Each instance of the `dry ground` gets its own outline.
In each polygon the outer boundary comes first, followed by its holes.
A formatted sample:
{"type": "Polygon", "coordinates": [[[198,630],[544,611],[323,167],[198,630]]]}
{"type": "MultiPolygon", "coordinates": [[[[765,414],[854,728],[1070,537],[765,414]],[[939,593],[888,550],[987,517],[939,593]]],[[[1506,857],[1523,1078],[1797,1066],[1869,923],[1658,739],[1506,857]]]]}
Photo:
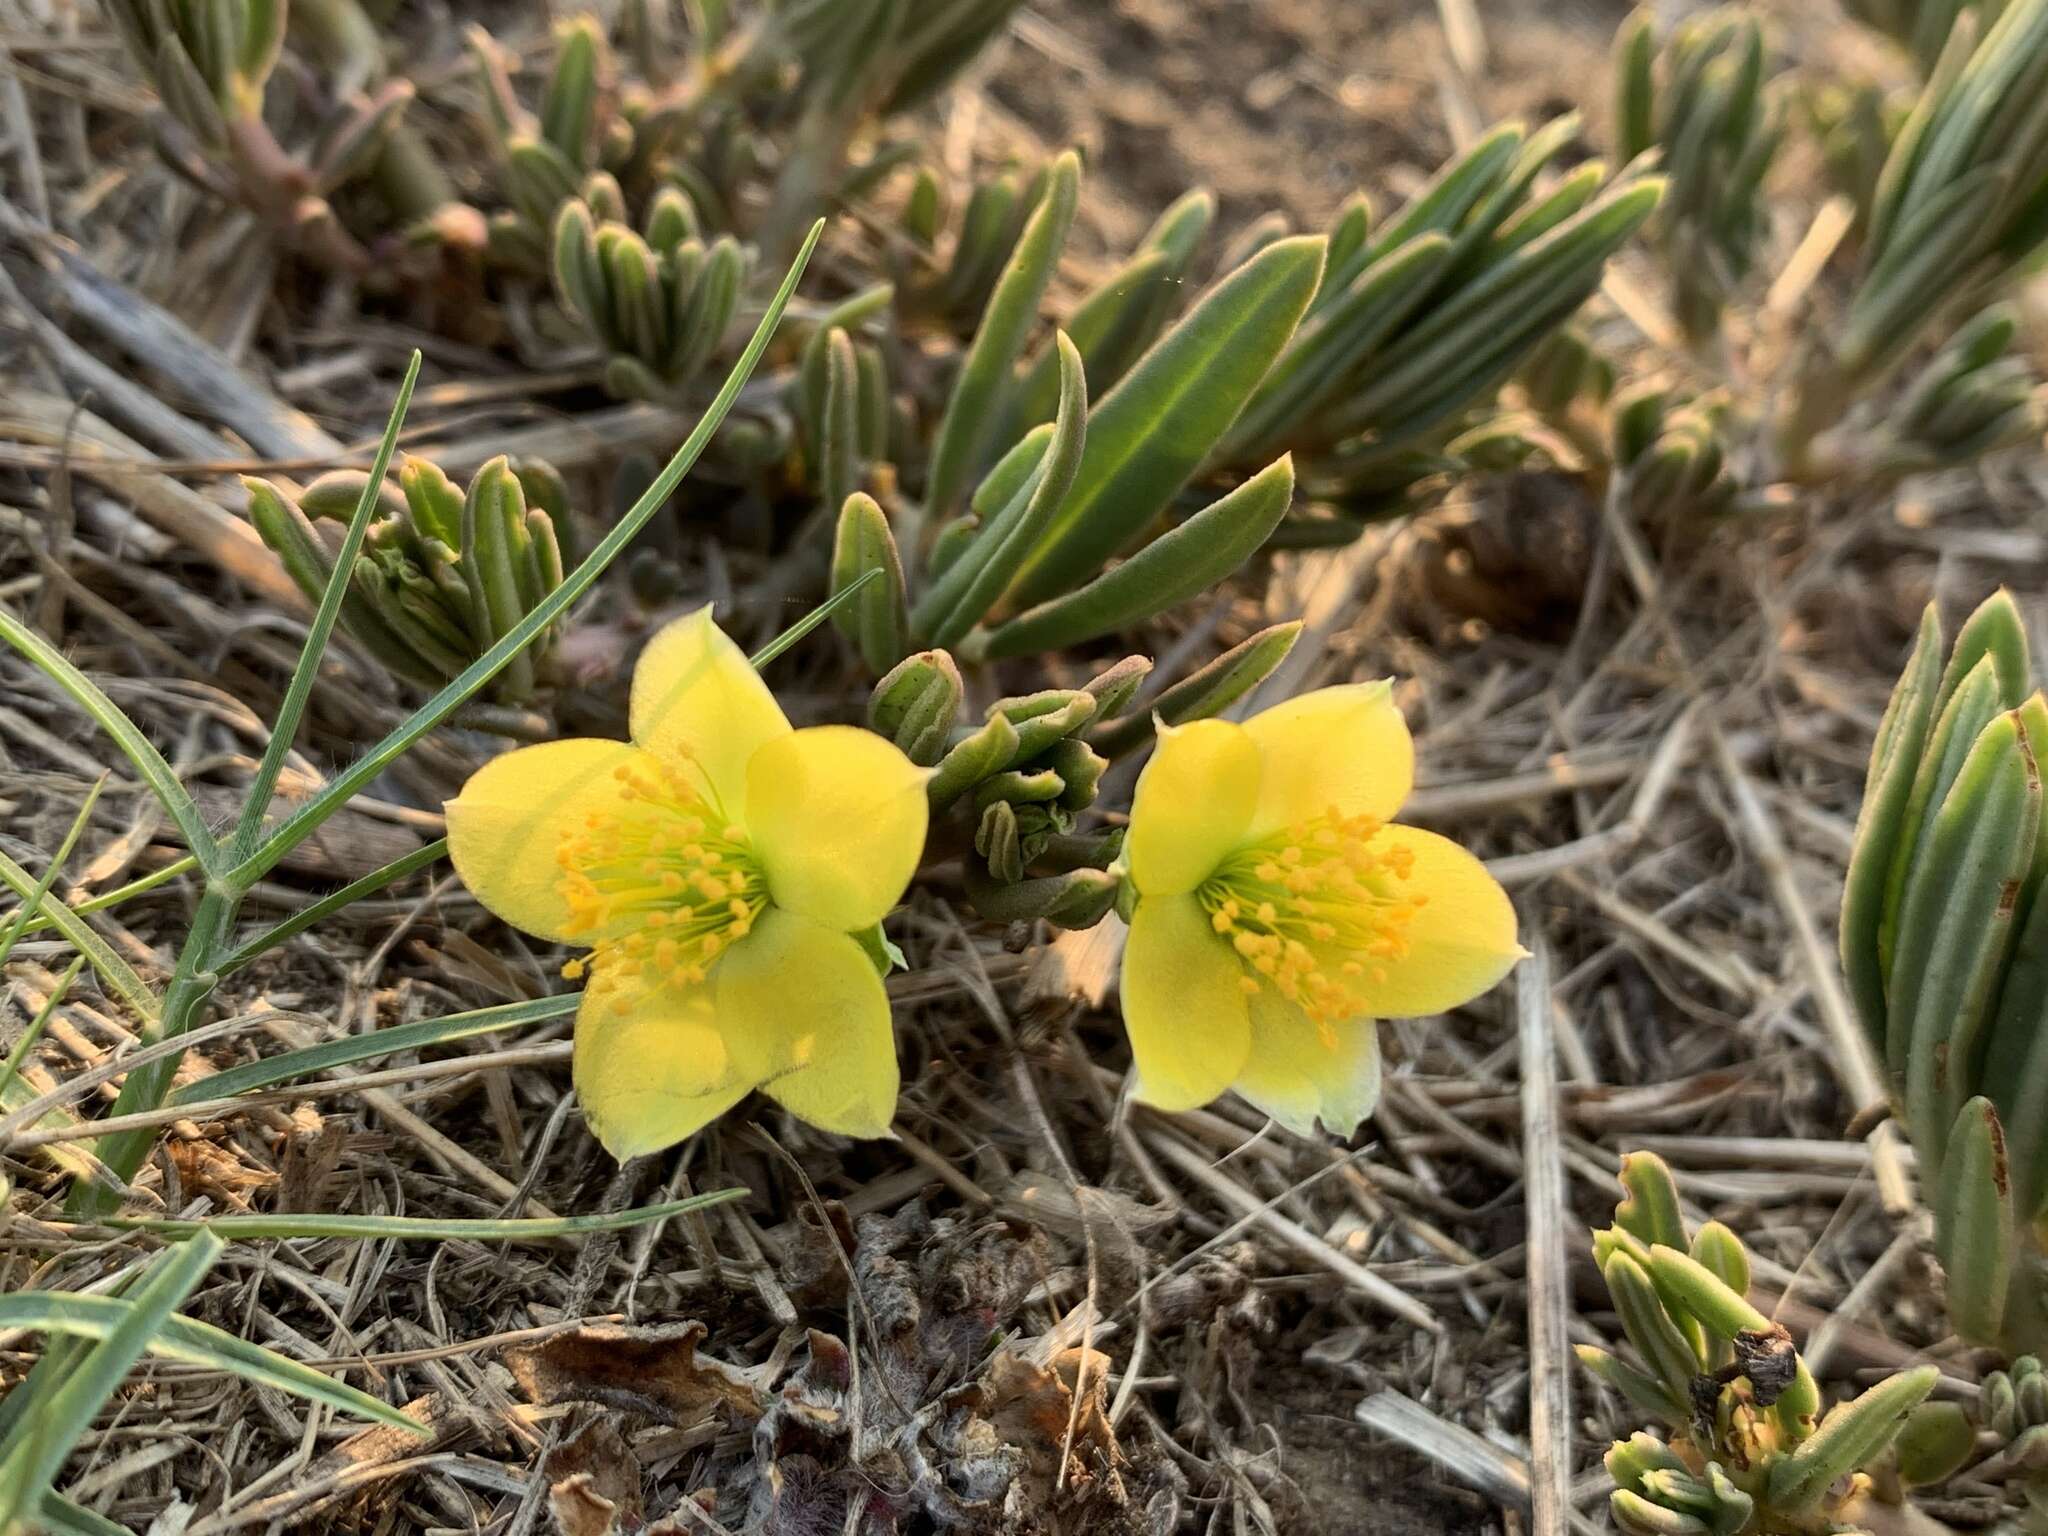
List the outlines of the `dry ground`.
{"type": "MultiPolygon", "coordinates": [[[[1351,1148],[1296,1140],[1232,1102],[1179,1118],[1117,1108],[1126,1059],[1099,942],[1042,943],[967,920],[943,868],[921,883],[896,929],[916,968],[897,984],[905,1093],[897,1143],[835,1143],[754,1101],[681,1152],[616,1170],[564,1104],[566,1023],[477,1047],[474,1071],[281,1103],[169,1130],[144,1191],[173,1210],[583,1211],[738,1183],[753,1194],[705,1219],[570,1248],[266,1243],[237,1248],[189,1310],[437,1416],[438,1441],[407,1452],[220,1379],[162,1369],[125,1400],[72,1469],[76,1495],[139,1529],[341,1528],[534,1530],[568,1439],[654,1516],[707,1487],[739,1503],[813,1498],[821,1532],[910,1475],[883,1445],[899,1427],[870,1384],[866,1444],[704,1404],[679,1321],[703,1323],[702,1351],[777,1392],[804,1358],[808,1393],[837,1391],[810,1327],[849,1338],[871,1373],[920,1394],[976,1377],[997,1331],[1042,1364],[1085,1342],[1109,1357],[1106,1421],[1083,1424],[1075,1463],[1024,1467],[1038,1530],[1440,1532],[1517,1529],[1533,1392],[1569,1391],[1576,1502],[1602,1522],[1601,1449],[1628,1416],[1574,1374],[1553,1338],[1532,1358],[1531,1318],[1570,1300],[1573,1339],[1613,1332],[1584,1242],[1612,1205],[1618,1153],[1653,1146],[1679,1169],[1694,1202],[1751,1237],[1764,1289],[1800,1334],[1855,1291],[1821,1354],[1838,1382],[1938,1342],[1941,1311],[1911,1223],[1883,1209],[1834,1047],[1833,910],[1871,733],[1920,604],[1935,596],[1955,614],[2002,580],[2035,620],[2048,611],[2048,466],[2023,454],[1868,505],[1816,495],[1766,518],[1664,538],[1640,582],[1613,527],[1564,479],[1496,485],[1346,552],[1296,557],[1133,644],[1184,663],[1300,612],[1311,634],[1267,695],[1392,673],[1420,744],[1423,784],[1410,813],[1489,857],[1519,899],[1535,960],[1512,985],[1453,1018],[1387,1027],[1387,1102],[1351,1148]],[[670,1327],[625,1346],[547,1330],[589,1318],[670,1327]],[[819,1245],[834,1201],[855,1234],[850,1278],[819,1245]]],[[[272,302],[234,241],[117,129],[144,102],[101,48],[21,54],[56,221],[112,276],[193,319],[242,363],[246,396],[208,399],[146,346],[118,349],[80,318],[12,219],[0,439],[0,600],[36,617],[225,806],[259,750],[301,620],[210,561],[224,462],[294,466],[373,436],[413,337],[317,290],[272,302]],[[182,416],[192,435],[139,450],[104,433],[124,405],[104,381],[85,404],[64,336],[182,416]],[[115,459],[54,468],[65,430],[115,459]]],[[[1090,147],[1092,234],[1115,250],[1190,181],[1214,185],[1230,228],[1273,206],[1312,224],[1358,184],[1398,194],[1445,154],[1468,118],[1552,109],[1594,86],[1618,7],[1505,5],[1450,49],[1438,10],[1385,0],[1067,0],[1037,6],[949,124],[969,144],[1078,141],[1090,147]]],[[[233,982],[222,1009],[256,1016],[196,1071],[305,1034],[345,1033],[555,990],[554,966],[442,878],[421,878],[328,924],[233,982]]],[[[36,867],[109,755],[68,705],[18,661],[0,657],[0,847],[36,867]]],[[[451,731],[392,774],[358,815],[258,895],[280,911],[436,834],[438,804],[491,742],[451,731]]],[[[452,457],[561,413],[561,393],[445,343],[433,349],[411,430],[452,457]]],[[[19,1222],[0,1236],[0,1284],[79,1287],[135,1258],[135,1240],[52,1241],[44,1171],[10,1158],[19,1222]]],[[[745,641],[784,622],[760,554],[714,546],[700,520],[669,531],[689,597],[718,599],[745,641]]],[[[140,787],[115,776],[78,862],[74,894],[107,888],[175,856],[140,787]]],[[[398,718],[401,701],[365,665],[337,661],[298,766],[311,777],[398,718]]],[[[845,717],[859,682],[833,644],[785,657],[773,681],[798,714],[845,717]]],[[[190,894],[174,883],[100,924],[140,965],[165,966],[190,894]]],[[[93,1062],[126,1036],[119,1010],[91,993],[59,1014],[46,1066],[93,1062]]],[[[605,728],[640,617],[592,634],[585,730],[605,728]]],[[[61,956],[30,943],[13,982],[30,1007],[61,956]]],[[[1059,1425],[1062,1387],[994,1396],[1059,1425]]],[[[20,1379],[36,1341],[0,1341],[0,1385],[20,1379]]],[[[1628,323],[1602,309],[1602,338],[1632,347],[1628,323]]]]}

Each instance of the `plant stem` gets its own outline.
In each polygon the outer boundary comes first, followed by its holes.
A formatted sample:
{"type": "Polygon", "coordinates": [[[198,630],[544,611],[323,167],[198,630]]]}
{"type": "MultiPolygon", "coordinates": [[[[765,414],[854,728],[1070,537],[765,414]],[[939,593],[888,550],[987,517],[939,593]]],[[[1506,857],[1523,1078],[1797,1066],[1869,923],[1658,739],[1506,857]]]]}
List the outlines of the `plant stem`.
{"type": "MultiPolygon", "coordinates": [[[[225,949],[243,893],[223,883],[210,880],[199,899],[188,935],[165,995],[160,1021],[137,1036],[143,1045],[181,1036],[198,1023],[219,981],[218,962],[225,949]]],[[[156,1108],[162,1101],[182,1057],[174,1054],[128,1074],[110,1113],[116,1115],[156,1108]]],[[[155,1139],[153,1130],[140,1130],[109,1136],[94,1148],[97,1155],[123,1183],[129,1181],[147,1157],[155,1139]]],[[[100,1186],[76,1184],[67,1205],[79,1217],[100,1216],[112,1207],[111,1195],[100,1186]]]]}

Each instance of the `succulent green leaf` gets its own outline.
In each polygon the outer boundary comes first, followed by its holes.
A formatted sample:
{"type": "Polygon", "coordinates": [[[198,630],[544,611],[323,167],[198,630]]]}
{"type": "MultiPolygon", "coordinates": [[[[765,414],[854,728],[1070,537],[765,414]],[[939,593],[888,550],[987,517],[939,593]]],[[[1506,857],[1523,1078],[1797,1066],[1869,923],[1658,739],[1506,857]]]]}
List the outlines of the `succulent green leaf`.
{"type": "Polygon", "coordinates": [[[1224,435],[1294,331],[1319,280],[1323,248],[1321,236],[1282,239],[1224,278],[1097,406],[1089,419],[1087,448],[1071,491],[1019,577],[1013,597],[1022,607],[1062,594],[1092,576],[1165,508],[1224,435]]]}
{"type": "Polygon", "coordinates": [[[1789,1514],[1801,1515],[1817,1507],[1832,1484],[1871,1463],[1888,1448],[1906,1416],[1926,1398],[1940,1377],[1937,1367],[1925,1366],[1900,1373],[1871,1387],[1854,1400],[1837,1405],[1797,1450],[1777,1463],[1770,1472],[1767,1485],[1769,1504],[1789,1514]]]}
{"type": "Polygon", "coordinates": [[[540,117],[542,134],[570,163],[581,166],[590,164],[595,154],[596,119],[606,62],[604,36],[595,16],[583,15],[564,22],[556,29],[556,59],[543,93],[540,117]]]}
{"type": "Polygon", "coordinates": [[[955,643],[986,615],[1041,544],[1072,492],[1086,453],[1088,409],[1084,368],[1077,350],[1062,332],[1056,336],[1062,372],[1060,409],[1044,452],[1027,483],[943,575],[920,604],[916,627],[940,647],[955,643]]]}
{"type": "Polygon", "coordinates": [[[1982,1345],[1996,1344],[2000,1337],[2015,1254],[2014,1215],[2003,1130],[1991,1100],[1977,1096],[1962,1107],[1950,1136],[1933,1202],[1936,1227],[1936,1251],[1946,1274],[1949,1313],[1956,1331],[1966,1341],[1982,1345]]]}
{"type": "Polygon", "coordinates": [[[1897,857],[1907,812],[1939,690],[1943,640],[1939,618],[1932,603],[1923,613],[1917,641],[1890,699],[1875,738],[1844,885],[1840,915],[1839,948],[1850,995],[1878,1052],[1885,1051],[1888,1031],[1884,965],[1880,938],[1890,874],[1897,857]]]}
{"type": "Polygon", "coordinates": [[[2020,894],[2034,863],[2042,798],[2041,781],[2016,716],[2008,712],[1984,727],[1916,852],[1904,890],[1890,975],[1891,1024],[1904,1074],[1905,1123],[1922,1160],[1923,1179],[1938,1177],[1944,1141],[1964,1100],[1974,1091],[1983,1032],[2010,947],[2020,894]]]}
{"type": "Polygon", "coordinates": [[[1623,1155],[1619,1177],[1626,1196],[1615,1209],[1615,1223],[1648,1246],[1662,1245],[1682,1250],[1689,1242],[1681,1213],[1677,1187],[1667,1164],[1657,1154],[1638,1151],[1623,1155]]]}
{"type": "Polygon", "coordinates": [[[1607,1351],[1588,1345],[1575,1345],[1575,1355],[1581,1364],[1607,1385],[1622,1395],[1640,1411],[1675,1427],[1682,1427],[1689,1421],[1690,1411],[1662,1382],[1607,1351]]]}
{"type": "MultiPolygon", "coordinates": [[[[476,612],[488,621],[492,645],[512,630],[524,616],[528,605],[520,589],[519,566],[524,559],[514,544],[511,531],[516,525],[524,537],[525,504],[523,490],[502,454],[485,464],[472,480],[465,499],[462,532],[463,568],[476,612]]],[[[505,668],[502,685],[515,697],[530,696],[535,682],[531,653],[523,650],[505,668]]]]}
{"type": "Polygon", "coordinates": [[[1139,623],[1229,578],[1262,546],[1291,506],[1294,483],[1291,457],[1284,456],[1235,489],[1083,587],[1031,609],[995,629],[980,650],[991,659],[1060,649],[1139,623]]]}
{"type": "Polygon", "coordinates": [[[878,674],[894,666],[905,656],[907,623],[904,578],[895,540],[881,507],[866,493],[855,492],[845,499],[838,522],[832,564],[831,587],[834,594],[849,588],[870,571],[881,571],[881,579],[869,581],[864,589],[833,614],[833,623],[858,644],[867,665],[878,674]]]}
{"type": "MultiPolygon", "coordinates": [[[[1096,750],[1112,760],[1139,749],[1152,739],[1156,719],[1174,726],[1217,715],[1257,687],[1285,660],[1303,629],[1300,621],[1277,624],[1254,635],[1187,677],[1159,693],[1147,709],[1095,729],[1087,739],[1096,750]]],[[[1105,703],[1104,717],[1113,712],[1105,703]]]]}
{"type": "Polygon", "coordinates": [[[1002,714],[994,714],[979,728],[951,744],[926,787],[931,810],[939,812],[988,775],[1002,771],[1016,756],[1019,739],[1017,726],[1002,714]]]}
{"type": "Polygon", "coordinates": [[[1751,1261],[1741,1240],[1730,1228],[1718,1221],[1710,1221],[1701,1227],[1692,1242],[1691,1257],[1709,1271],[1739,1297],[1747,1297],[1752,1278],[1751,1261]]]}
{"type": "Polygon", "coordinates": [[[928,511],[935,516],[949,516],[982,466],[1003,412],[1003,396],[1065,242],[1078,199],[1080,168],[1078,155],[1069,150],[1054,163],[1044,196],[1029,222],[990,298],[934,438],[926,499],[928,511]]]}
{"type": "Polygon", "coordinates": [[[1702,1366],[1701,1358],[1667,1310],[1665,1302],[1650,1274],[1626,1253],[1615,1253],[1606,1260],[1602,1273],[1628,1339],[1653,1373],[1677,1399],[1690,1402],[1690,1385],[1702,1366]]]}
{"type": "Polygon", "coordinates": [[[1958,1472],[1975,1452],[1976,1428],[1965,1409],[1959,1403],[1927,1400],[1908,1412],[1895,1441],[1896,1463],[1900,1480],[1910,1487],[1938,1484],[1958,1472]]]}
{"type": "Polygon", "coordinates": [[[1698,1516],[1667,1508],[1642,1495],[1618,1488],[1610,1497],[1610,1510],[1618,1527],[1634,1536],[1712,1536],[1711,1527],[1698,1516]]]}
{"type": "Polygon", "coordinates": [[[1624,165],[1648,151],[1656,143],[1654,81],[1655,38],[1652,14],[1640,9],[1629,16],[1618,35],[1616,45],[1616,113],[1617,157],[1624,165]]]}
{"type": "Polygon", "coordinates": [[[1771,1333],[1775,1325],[1715,1272],[1686,1253],[1664,1244],[1652,1245],[1650,1274],[1660,1295],[1675,1314],[1695,1318],[1713,1334],[1731,1340],[1745,1333],[1771,1333]]]}
{"type": "Polygon", "coordinates": [[[822,402],[819,477],[824,506],[843,507],[858,488],[859,462],[859,389],[858,366],[852,341],[844,330],[834,328],[827,341],[825,394],[822,402]]]}

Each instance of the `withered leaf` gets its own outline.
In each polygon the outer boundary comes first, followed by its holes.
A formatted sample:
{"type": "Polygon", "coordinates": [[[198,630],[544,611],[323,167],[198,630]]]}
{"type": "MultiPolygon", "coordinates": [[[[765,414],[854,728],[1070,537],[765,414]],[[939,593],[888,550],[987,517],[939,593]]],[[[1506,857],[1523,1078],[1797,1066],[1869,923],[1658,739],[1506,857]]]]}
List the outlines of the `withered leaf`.
{"type": "Polygon", "coordinates": [[[558,1446],[546,1458],[545,1473],[550,1482],[550,1505],[560,1536],[608,1536],[616,1530],[637,1528],[642,1514],[640,1463],[612,1417],[599,1415],[558,1446]]]}
{"type": "Polygon", "coordinates": [[[760,1417],[767,1399],[744,1372],[716,1360],[697,1356],[697,1347],[708,1331],[700,1322],[688,1321],[654,1326],[592,1325],[556,1334],[531,1344],[506,1347],[502,1357],[523,1392],[535,1403],[594,1402],[677,1426],[693,1424],[721,1409],[748,1420],[760,1417]]]}

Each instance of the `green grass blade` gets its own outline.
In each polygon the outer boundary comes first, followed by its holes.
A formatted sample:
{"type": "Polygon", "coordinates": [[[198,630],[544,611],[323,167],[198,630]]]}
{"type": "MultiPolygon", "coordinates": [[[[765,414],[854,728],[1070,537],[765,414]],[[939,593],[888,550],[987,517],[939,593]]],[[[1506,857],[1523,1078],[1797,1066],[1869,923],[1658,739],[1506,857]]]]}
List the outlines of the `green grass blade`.
{"type": "Polygon", "coordinates": [[[23,1034],[0,1065],[0,1106],[4,1106],[11,1091],[14,1087],[21,1064],[38,1040],[85,963],[85,956],[75,958],[61,975],[23,1034]]]}
{"type": "Polygon", "coordinates": [[[163,757],[122,710],[110,698],[44,638],[0,608],[0,638],[16,648],[70,696],[115,741],[175,823],[189,850],[209,872],[220,867],[225,859],[190,794],[163,757]]]}
{"type": "Polygon", "coordinates": [[[361,550],[371,515],[377,506],[401,425],[422,364],[422,355],[416,348],[411,357],[368,476],[307,633],[234,834],[233,854],[244,858],[254,847],[286,756],[296,735],[361,550]]]}
{"type": "Polygon", "coordinates": [[[329,915],[439,860],[447,851],[447,840],[442,837],[390,863],[343,888],[321,898],[237,948],[214,968],[224,978],[264,953],[272,950],[329,915]]]}
{"type": "Polygon", "coordinates": [[[1023,606],[1045,601],[1087,580],[1170,502],[1227,431],[1295,330],[1320,278],[1325,241],[1320,235],[1279,239],[1225,278],[1151,350],[1091,412],[1084,458],[1060,513],[1019,575],[1014,597],[1023,606]]]}
{"type": "MultiPolygon", "coordinates": [[[[155,1357],[197,1367],[231,1373],[253,1383],[424,1436],[428,1430],[389,1405],[305,1365],[201,1321],[172,1312],[147,1341],[147,1352],[155,1357]]],[[[0,1296],[0,1328],[30,1329],[45,1333],[104,1341],[134,1312],[138,1303],[111,1296],[70,1294],[51,1291],[26,1291],[0,1296]]]]}
{"type": "Polygon", "coordinates": [[[1002,415],[1002,400],[1067,237],[1077,203],[1080,170],[1078,155],[1068,150],[1052,165],[1044,196],[1025,229],[988,302],[936,433],[926,491],[926,511],[931,518],[950,516],[982,467],[1002,415]]]}
{"type": "Polygon", "coordinates": [[[469,1011],[324,1042],[230,1068],[181,1087],[169,1096],[170,1105],[228,1098],[340,1067],[405,1051],[458,1041],[575,1013],[581,1001],[581,993],[567,994],[469,1011]]]}
{"type": "MultiPolygon", "coordinates": [[[[108,944],[68,907],[61,904],[41,904],[41,910],[63,938],[87,958],[105,985],[147,1021],[153,1022],[161,1017],[161,1001],[147,983],[108,944]]],[[[0,851],[0,879],[26,904],[37,904],[38,881],[8,855],[0,851]]]]}
{"type": "Polygon", "coordinates": [[[106,782],[104,774],[88,792],[58,848],[51,857],[32,895],[24,900],[10,921],[4,937],[0,937],[0,967],[6,964],[33,916],[39,915],[45,906],[58,874],[69,859],[87,823],[106,782]]]}
{"type": "Polygon", "coordinates": [[[14,1507],[37,1509],[65,1460],[172,1313],[210,1269],[225,1248],[222,1240],[202,1231],[192,1241],[164,1254],[147,1272],[135,1290],[129,1312],[49,1395],[43,1411],[16,1424],[0,1449],[0,1484],[18,1501],[14,1507]]]}
{"type": "Polygon", "coordinates": [[[122,1526],[93,1511],[54,1494],[46,1494],[43,1499],[37,1517],[44,1529],[53,1536],[134,1536],[127,1527],[122,1526]]]}
{"type": "Polygon", "coordinates": [[[501,1241],[535,1240],[633,1228],[736,1199],[747,1191],[729,1187],[678,1200],[616,1212],[564,1218],[444,1219],[342,1214],[226,1215],[199,1221],[129,1218],[109,1219],[103,1224],[122,1229],[146,1231],[171,1238],[209,1236],[216,1241],[311,1238],[501,1241]]]}
{"type": "MultiPolygon", "coordinates": [[[[113,890],[68,906],[68,910],[75,915],[83,916],[113,908],[135,897],[166,884],[198,867],[198,861],[189,854],[113,890]]],[[[55,921],[45,908],[26,920],[22,930],[24,936],[55,926],[55,921]]],[[[22,909],[6,915],[10,922],[20,915],[22,909]]]]}
{"type": "Polygon", "coordinates": [[[835,592],[791,626],[777,635],[749,658],[750,665],[759,672],[840,610],[845,605],[854,601],[871,582],[881,579],[883,573],[878,569],[864,572],[846,586],[835,592]]]}
{"type": "Polygon", "coordinates": [[[471,698],[587,590],[660,509],[706,447],[767,348],[824,227],[821,220],[814,225],[738,362],[692,432],[635,504],[564,581],[460,675],[278,826],[255,852],[227,873],[228,880],[245,890],[387,768],[399,756],[471,698]]]}

